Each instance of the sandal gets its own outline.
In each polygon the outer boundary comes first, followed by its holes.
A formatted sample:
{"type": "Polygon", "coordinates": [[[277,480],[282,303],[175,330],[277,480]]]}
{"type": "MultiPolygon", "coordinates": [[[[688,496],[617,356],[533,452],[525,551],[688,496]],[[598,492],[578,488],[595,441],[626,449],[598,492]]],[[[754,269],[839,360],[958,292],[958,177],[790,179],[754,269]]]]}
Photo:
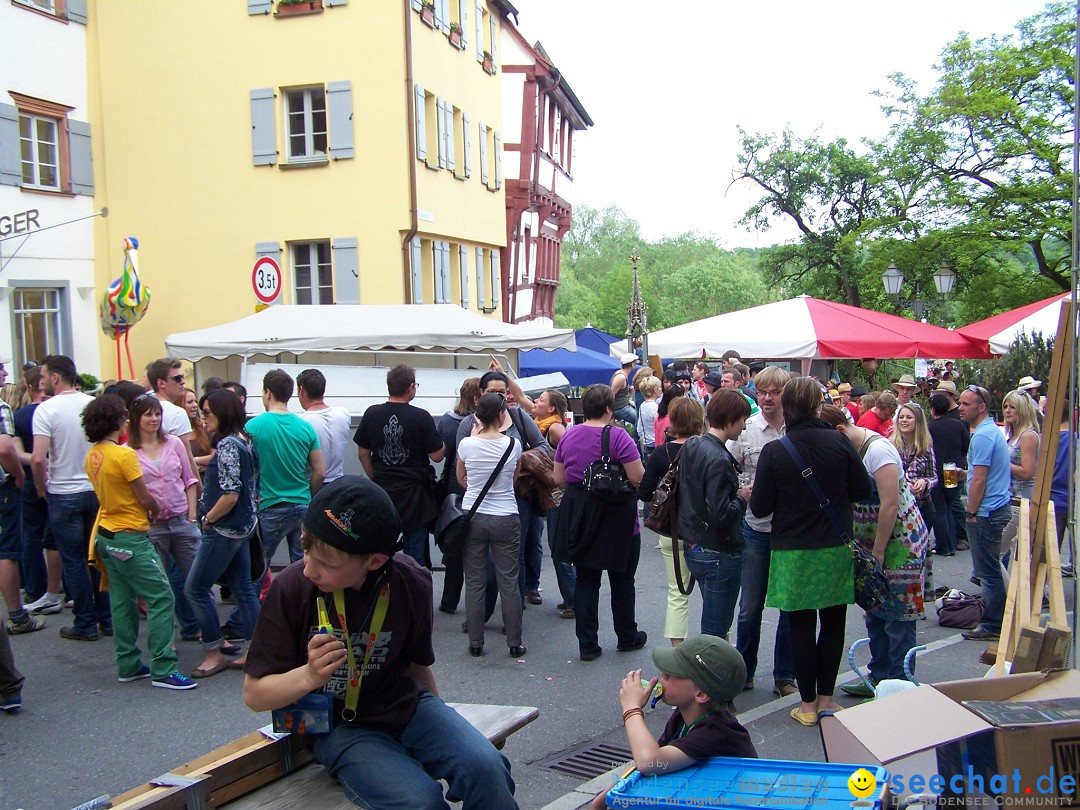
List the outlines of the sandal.
{"type": "Polygon", "coordinates": [[[795,721],[804,726],[809,727],[813,727],[817,725],[818,721],[818,717],[816,713],[812,712],[804,712],[800,711],[798,706],[792,708],[790,715],[795,721]]]}

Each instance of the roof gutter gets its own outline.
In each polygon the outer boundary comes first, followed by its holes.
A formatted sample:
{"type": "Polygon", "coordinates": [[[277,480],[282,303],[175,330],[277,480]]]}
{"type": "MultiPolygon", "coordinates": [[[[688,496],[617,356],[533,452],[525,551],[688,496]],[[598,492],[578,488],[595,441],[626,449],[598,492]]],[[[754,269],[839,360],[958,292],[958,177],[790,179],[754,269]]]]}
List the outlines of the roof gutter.
{"type": "Polygon", "coordinates": [[[410,226],[402,242],[402,258],[404,298],[404,303],[409,304],[413,302],[411,255],[411,243],[418,231],[418,211],[417,176],[415,156],[417,135],[415,125],[416,121],[411,32],[410,0],[403,0],[402,7],[404,11],[405,57],[405,87],[407,106],[407,164],[409,171],[409,184],[410,226]]]}

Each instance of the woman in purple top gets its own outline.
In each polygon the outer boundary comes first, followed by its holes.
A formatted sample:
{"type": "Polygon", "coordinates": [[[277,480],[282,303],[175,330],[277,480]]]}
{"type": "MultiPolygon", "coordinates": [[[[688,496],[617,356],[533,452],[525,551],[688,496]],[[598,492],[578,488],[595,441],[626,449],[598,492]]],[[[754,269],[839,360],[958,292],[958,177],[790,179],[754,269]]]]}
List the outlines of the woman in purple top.
{"type": "Polygon", "coordinates": [[[598,642],[598,604],[602,572],[607,570],[611,596],[611,609],[620,652],[639,649],[648,642],[645,632],[638,630],[635,615],[635,575],[640,553],[640,536],[635,496],[631,493],[618,502],[597,499],[582,487],[585,469],[601,457],[602,433],[608,427],[610,460],[622,465],[631,484],[636,488],[644,472],[636,443],[624,430],[610,426],[614,408],[614,398],[610,386],[598,384],[587,387],[582,397],[582,408],[586,421],[566,432],[556,450],[553,475],[556,485],[566,487],[560,510],[554,554],[557,560],[575,563],[577,575],[577,589],[575,597],[576,629],[581,660],[591,661],[603,654],[598,642]]]}

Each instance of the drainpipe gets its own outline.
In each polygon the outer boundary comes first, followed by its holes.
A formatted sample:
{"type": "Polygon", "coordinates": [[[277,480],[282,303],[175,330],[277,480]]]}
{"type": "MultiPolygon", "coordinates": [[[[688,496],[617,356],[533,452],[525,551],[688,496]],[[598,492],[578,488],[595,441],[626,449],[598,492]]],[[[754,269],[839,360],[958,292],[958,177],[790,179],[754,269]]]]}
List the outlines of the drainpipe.
{"type": "Polygon", "coordinates": [[[402,247],[402,265],[404,276],[405,304],[411,304],[413,300],[411,256],[411,242],[418,230],[417,177],[415,155],[416,150],[415,109],[415,99],[412,54],[410,0],[403,0],[405,44],[405,88],[407,104],[407,164],[409,168],[409,181],[410,227],[403,240],[402,247]]]}

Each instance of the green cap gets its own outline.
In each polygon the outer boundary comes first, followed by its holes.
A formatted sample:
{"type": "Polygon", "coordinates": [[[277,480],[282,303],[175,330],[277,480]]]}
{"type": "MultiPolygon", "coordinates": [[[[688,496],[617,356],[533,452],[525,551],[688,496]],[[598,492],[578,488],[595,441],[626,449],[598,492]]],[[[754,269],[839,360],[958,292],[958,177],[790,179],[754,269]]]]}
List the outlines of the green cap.
{"type": "Polygon", "coordinates": [[[719,637],[703,634],[688,637],[677,647],[657,647],[652,650],[652,657],[656,666],[666,674],[690,679],[715,702],[724,703],[732,700],[743,689],[746,679],[746,667],[742,656],[730,643],[719,637]]]}

